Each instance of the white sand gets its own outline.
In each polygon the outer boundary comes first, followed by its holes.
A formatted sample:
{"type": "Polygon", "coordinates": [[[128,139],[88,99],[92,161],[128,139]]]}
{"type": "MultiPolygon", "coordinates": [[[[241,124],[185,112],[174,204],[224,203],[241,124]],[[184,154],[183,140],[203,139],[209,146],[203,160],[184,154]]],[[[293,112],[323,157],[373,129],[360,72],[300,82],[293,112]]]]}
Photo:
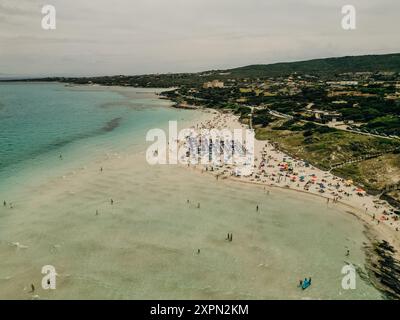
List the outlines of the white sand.
{"type": "MultiPolygon", "coordinates": [[[[311,166],[306,166],[303,160],[293,158],[275,148],[272,141],[262,141],[255,139],[255,167],[253,175],[238,177],[234,175],[234,169],[232,165],[215,166],[212,171],[207,171],[219,177],[217,179],[229,179],[241,182],[259,184],[263,185],[269,189],[274,188],[283,188],[306,193],[325,198],[329,205],[343,205],[351,209],[353,213],[379,234],[378,238],[387,240],[398,249],[400,249],[400,222],[397,215],[389,214],[393,208],[386,201],[382,201],[378,197],[370,195],[363,191],[358,193],[359,187],[330,173],[311,166]],[[292,164],[293,173],[281,169],[284,162],[292,164]],[[299,180],[303,175],[304,181],[299,180]],[[323,183],[324,189],[319,185],[323,183]]],[[[198,124],[197,128],[216,129],[226,129],[248,128],[248,126],[241,124],[237,116],[227,113],[214,112],[214,116],[198,124]]],[[[198,165],[194,168],[204,171],[207,166],[198,165]]]]}

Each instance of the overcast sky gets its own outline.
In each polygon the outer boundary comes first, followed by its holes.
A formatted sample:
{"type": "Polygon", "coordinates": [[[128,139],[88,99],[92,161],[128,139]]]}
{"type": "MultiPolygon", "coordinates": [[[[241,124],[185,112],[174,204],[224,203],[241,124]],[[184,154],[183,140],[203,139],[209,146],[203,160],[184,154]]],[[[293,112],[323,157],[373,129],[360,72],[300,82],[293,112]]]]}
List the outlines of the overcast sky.
{"type": "Polygon", "coordinates": [[[100,75],[187,72],[234,67],[251,64],[301,60],[313,58],[363,54],[400,52],[400,0],[176,0],[5,0],[0,0],[0,76],[19,75],[100,75]],[[357,30],[345,31],[341,28],[341,6],[351,4],[357,8],[357,30]],[[57,30],[43,30],[41,26],[41,7],[47,4],[54,5],[57,11],[57,30]]]}

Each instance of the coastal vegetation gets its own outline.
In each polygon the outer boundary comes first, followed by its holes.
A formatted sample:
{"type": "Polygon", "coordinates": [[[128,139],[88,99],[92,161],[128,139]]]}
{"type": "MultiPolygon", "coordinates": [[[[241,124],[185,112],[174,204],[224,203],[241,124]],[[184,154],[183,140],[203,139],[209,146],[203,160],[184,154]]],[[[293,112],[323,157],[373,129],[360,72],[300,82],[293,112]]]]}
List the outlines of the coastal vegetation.
{"type": "Polygon", "coordinates": [[[371,72],[385,70],[400,72],[400,54],[389,54],[385,55],[348,56],[335,58],[317,59],[306,61],[279,63],[267,65],[253,65],[229,70],[235,75],[251,77],[262,77],[266,75],[271,76],[282,76],[289,75],[296,72],[299,73],[306,73],[315,74],[323,76],[333,76],[341,73],[352,72],[371,72]]]}
{"type": "Polygon", "coordinates": [[[309,123],[302,122],[279,120],[271,123],[266,127],[256,128],[256,138],[262,140],[268,140],[276,142],[280,149],[295,157],[305,159],[315,166],[325,170],[331,170],[335,174],[351,180],[373,193],[378,193],[384,191],[385,186],[394,184],[400,180],[400,146],[400,141],[371,136],[363,135],[309,123]]]}
{"type": "Polygon", "coordinates": [[[329,169],[334,165],[369,154],[375,154],[381,152],[390,152],[396,148],[400,148],[400,142],[390,140],[381,138],[358,135],[354,133],[338,130],[326,127],[321,127],[311,128],[307,125],[291,125],[292,130],[288,130],[285,123],[282,124],[286,129],[278,128],[278,124],[274,123],[266,128],[256,128],[256,136],[258,139],[275,141],[286,151],[301,158],[306,158],[315,165],[324,169],[329,169]]]}
{"type": "MultiPolygon", "coordinates": [[[[334,174],[342,176],[349,176],[369,190],[373,190],[377,192],[383,192],[386,186],[398,183],[400,180],[400,154],[387,153],[381,156],[363,161],[359,163],[351,163],[339,168],[333,170],[334,174]]],[[[394,193],[393,196],[397,196],[394,193]]]]}

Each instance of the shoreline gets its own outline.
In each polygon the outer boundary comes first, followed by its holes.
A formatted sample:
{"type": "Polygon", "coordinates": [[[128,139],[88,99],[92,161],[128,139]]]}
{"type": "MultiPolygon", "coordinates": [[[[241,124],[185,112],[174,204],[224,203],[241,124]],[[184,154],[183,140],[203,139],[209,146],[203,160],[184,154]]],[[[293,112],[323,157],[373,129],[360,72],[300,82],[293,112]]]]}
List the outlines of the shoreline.
{"type": "MultiPolygon", "coordinates": [[[[363,191],[365,197],[373,202],[368,205],[362,206],[356,201],[345,202],[339,197],[332,203],[332,197],[326,196],[319,193],[288,186],[278,185],[275,183],[271,184],[251,179],[226,175],[222,174],[222,179],[235,183],[236,182],[267,188],[297,192],[297,194],[306,194],[322,200],[330,200],[327,205],[333,205],[341,208],[343,212],[350,214],[357,218],[366,228],[371,242],[388,241],[395,249],[393,256],[400,261],[400,238],[399,234],[400,226],[400,221],[396,221],[396,226],[388,225],[388,220],[382,220],[383,214],[381,216],[381,220],[375,218],[375,214],[371,217],[370,212],[374,210],[364,211],[364,208],[373,209],[372,205],[377,201],[376,196],[369,194],[363,191]],[[353,210],[353,213],[347,210],[353,210]]],[[[204,116],[199,119],[193,120],[193,122],[188,121],[192,128],[201,127],[205,128],[204,123],[205,121],[210,129],[210,123],[215,120],[215,117],[232,117],[224,124],[228,125],[222,128],[230,130],[241,128],[239,129],[247,128],[247,125],[243,124],[239,121],[238,117],[229,112],[225,113],[213,108],[198,108],[193,109],[204,116]]],[[[255,139],[256,146],[254,151],[256,158],[262,153],[261,145],[271,143],[271,141],[265,140],[259,140],[255,139]]],[[[322,174],[328,174],[339,180],[344,181],[344,179],[334,175],[330,172],[311,166],[312,170],[322,174]]],[[[380,200],[383,208],[391,210],[395,209],[388,201],[380,200]]],[[[204,165],[191,165],[190,168],[203,173],[204,171],[204,165]]],[[[163,98],[161,99],[173,103],[168,107],[183,110],[189,109],[173,105],[174,101],[163,98]]],[[[281,154],[288,159],[292,157],[274,146],[274,151],[281,154]]],[[[218,179],[221,175],[208,171],[207,173],[214,176],[218,179]]],[[[220,123],[214,123],[211,128],[219,127],[220,123]]],[[[115,86],[107,88],[113,89],[115,86]]],[[[357,188],[353,184],[352,188],[357,188]]],[[[305,161],[300,158],[299,161],[305,161]]],[[[158,96],[159,100],[162,97],[158,96]]]]}
{"type": "MultiPolygon", "coordinates": [[[[293,186],[293,182],[298,182],[297,179],[292,181],[285,179],[284,183],[273,179],[268,181],[262,177],[254,177],[261,174],[257,172],[249,176],[238,176],[229,175],[226,169],[233,169],[226,165],[222,165],[221,168],[226,170],[224,172],[208,171],[208,172],[223,178],[232,180],[244,183],[248,183],[260,185],[267,187],[273,187],[314,195],[326,200],[328,199],[332,200],[332,197],[320,193],[313,190],[305,190],[302,185],[293,186]]],[[[381,202],[373,208],[374,210],[366,210],[369,217],[371,211],[375,212],[372,214],[378,214],[385,215],[382,211],[391,210],[396,209],[384,200],[379,200],[374,196],[362,190],[358,198],[353,194],[347,198],[339,195],[335,202],[342,204],[355,210],[359,210],[364,216],[367,213],[363,211],[367,205],[372,205],[367,201],[377,202],[381,202]],[[360,206],[361,201],[357,201],[358,200],[365,199],[366,201],[364,206],[360,206]],[[343,201],[344,199],[349,201],[343,201]]],[[[312,175],[323,175],[323,179],[318,178],[313,184],[317,184],[317,180],[326,180],[325,185],[331,176],[335,181],[335,182],[344,184],[346,182],[343,178],[336,176],[329,171],[325,171],[316,167],[310,165],[308,169],[301,167],[303,169],[303,174],[312,172],[312,175]]],[[[256,147],[255,148],[255,165],[259,164],[258,156],[264,151],[261,145],[272,145],[273,142],[266,140],[255,140],[256,147]]],[[[267,151],[272,151],[273,156],[280,154],[281,157],[286,158],[288,162],[307,162],[304,160],[295,158],[273,147],[274,148],[267,151]]],[[[229,125],[223,128],[230,130],[246,127],[236,119],[233,119],[233,122],[237,121],[235,126],[229,125]]],[[[400,227],[400,222],[381,219],[384,224],[390,224],[393,228],[400,227]]],[[[207,111],[212,110],[214,114],[235,117],[230,114],[225,114],[213,109],[206,109],[207,111]]],[[[359,189],[356,185],[352,184],[346,187],[353,189],[359,189]]],[[[266,169],[262,170],[267,173],[276,173],[276,171],[266,169]]],[[[197,164],[191,167],[203,166],[203,170],[205,165],[197,164]]],[[[203,125],[197,122],[195,125],[203,125]]],[[[387,213],[388,217],[390,215],[388,211],[387,213]]],[[[295,169],[298,170],[299,166],[295,169]]],[[[212,126],[214,129],[216,126],[212,126]]],[[[355,193],[357,190],[353,190],[355,193]]]]}
{"type": "MultiPolygon", "coordinates": [[[[363,249],[366,255],[366,261],[365,265],[372,285],[384,294],[385,298],[400,298],[399,292],[394,292],[390,286],[384,284],[383,278],[386,276],[386,270],[381,259],[386,257],[378,252],[383,251],[376,249],[387,244],[395,250],[387,250],[383,252],[394,259],[392,271],[397,277],[394,287],[398,287],[400,274],[396,274],[396,265],[400,259],[400,248],[399,225],[398,220],[389,223],[389,218],[383,220],[384,214],[382,213],[381,218],[376,219],[375,215],[378,214],[378,208],[375,207],[376,213],[371,214],[374,208],[369,204],[361,206],[359,202],[350,200],[346,202],[341,198],[337,198],[332,204],[332,198],[312,191],[300,189],[297,184],[297,188],[270,183],[245,177],[238,177],[227,174],[225,170],[221,174],[208,170],[204,171],[205,165],[190,165],[191,169],[203,173],[215,176],[217,180],[221,178],[230,183],[241,183],[270,189],[282,191],[286,190],[300,194],[306,194],[322,201],[327,201],[328,206],[334,206],[344,213],[353,215],[365,228],[364,232],[369,242],[368,246],[364,244],[363,249]]],[[[235,118],[233,122],[225,121],[228,125],[224,128],[231,130],[240,127],[245,127],[235,118]]],[[[311,168],[321,174],[328,174],[338,180],[343,182],[342,178],[335,176],[329,172],[316,168],[311,168]]],[[[386,201],[380,201],[384,213],[389,209],[395,209],[386,201]]],[[[375,205],[377,200],[375,196],[365,193],[363,196],[375,205]]],[[[230,114],[225,114],[217,110],[212,109],[217,117],[226,116],[224,117],[234,116],[230,114]]],[[[212,124],[213,119],[207,123],[212,128],[218,127],[215,122],[212,124]]],[[[256,140],[256,144],[270,143],[270,141],[256,140]]],[[[278,149],[277,152],[288,158],[293,158],[278,149]]],[[[260,156],[260,148],[255,148],[255,156],[260,156]]],[[[196,126],[204,126],[204,124],[196,122],[196,126]]]]}
{"type": "MultiPolygon", "coordinates": [[[[375,239],[382,238],[386,239],[388,235],[386,223],[382,223],[378,225],[372,223],[372,220],[368,219],[369,216],[365,214],[362,209],[345,202],[339,201],[333,204],[331,203],[328,205],[339,209],[340,213],[347,214],[351,214],[361,221],[366,229],[365,231],[372,245],[374,240],[375,239]],[[350,212],[349,210],[354,210],[357,212],[350,212]]],[[[231,176],[226,176],[220,179],[228,182],[227,183],[241,182],[242,183],[254,186],[277,190],[283,194],[284,190],[297,191],[297,193],[290,193],[293,195],[301,195],[306,194],[319,197],[310,197],[322,202],[320,206],[324,206],[323,201],[328,198],[318,193],[295,189],[296,188],[289,188],[279,185],[269,185],[266,183],[249,180],[251,179],[235,178],[231,176]]],[[[121,163],[119,159],[125,159],[132,155],[132,150],[128,149],[126,153],[117,153],[108,155],[104,155],[99,158],[93,163],[89,164],[88,170],[84,166],[84,172],[92,171],[104,164],[107,165],[109,159],[110,160],[115,161],[115,164],[121,163]]],[[[195,125],[200,122],[207,121],[219,112],[214,109],[209,108],[205,109],[200,109],[202,116],[196,117],[190,120],[185,121],[183,125],[195,125]]],[[[201,175],[201,169],[192,166],[189,168],[201,175]]],[[[397,234],[393,234],[396,241],[395,246],[397,250],[400,246],[395,236],[397,234]]],[[[365,248],[366,252],[374,253],[372,249],[365,248]]],[[[73,181],[69,179],[69,172],[65,180],[66,182],[73,181]]],[[[261,144],[265,144],[265,141],[257,141],[261,144]]],[[[59,180],[60,177],[58,177],[52,180],[59,180]]],[[[113,90],[110,86],[105,88],[113,90]]],[[[75,170],[71,175],[75,176],[75,170]]],[[[239,122],[236,125],[242,126],[239,122]]],[[[214,175],[209,171],[209,175],[214,175]]],[[[170,108],[170,106],[162,106],[165,107],[170,108]]],[[[306,199],[307,202],[310,199],[306,199]]]]}

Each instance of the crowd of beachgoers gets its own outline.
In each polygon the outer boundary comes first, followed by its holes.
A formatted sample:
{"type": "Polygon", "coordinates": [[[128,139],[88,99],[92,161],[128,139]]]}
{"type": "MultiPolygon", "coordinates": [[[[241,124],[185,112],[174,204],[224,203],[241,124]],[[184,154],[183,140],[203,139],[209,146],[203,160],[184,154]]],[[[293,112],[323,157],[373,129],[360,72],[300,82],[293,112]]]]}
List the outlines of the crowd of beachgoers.
{"type": "MultiPolygon", "coordinates": [[[[400,227],[399,215],[395,214],[395,209],[389,203],[369,194],[351,180],[346,180],[336,176],[329,172],[316,168],[304,160],[292,157],[279,150],[277,144],[272,141],[254,140],[254,163],[252,163],[252,170],[241,170],[233,163],[221,161],[217,164],[211,162],[206,164],[200,162],[187,165],[203,171],[215,175],[216,179],[229,179],[264,185],[268,194],[274,186],[317,195],[325,198],[327,205],[344,204],[356,209],[360,212],[374,224],[385,224],[397,232],[400,227]]],[[[232,114],[212,111],[212,116],[192,127],[197,133],[197,140],[206,140],[210,136],[202,136],[200,132],[214,129],[221,130],[248,129],[247,125],[240,123],[238,117],[232,114]]],[[[186,145],[188,151],[186,155],[188,162],[190,156],[189,137],[179,141],[180,145],[186,145]]],[[[238,145],[243,148],[238,141],[232,141],[232,145],[238,145]]],[[[239,167],[244,167],[242,162],[239,167]]]]}

